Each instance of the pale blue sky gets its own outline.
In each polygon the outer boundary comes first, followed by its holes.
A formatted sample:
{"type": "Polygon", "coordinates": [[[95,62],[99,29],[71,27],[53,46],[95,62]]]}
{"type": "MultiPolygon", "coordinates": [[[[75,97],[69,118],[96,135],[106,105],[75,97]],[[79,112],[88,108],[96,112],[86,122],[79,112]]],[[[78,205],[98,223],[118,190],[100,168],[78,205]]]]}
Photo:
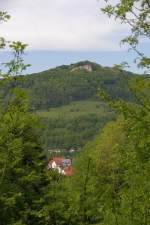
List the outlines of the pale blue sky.
{"type": "MultiPolygon", "coordinates": [[[[80,61],[89,60],[93,62],[97,62],[103,66],[113,66],[114,64],[118,64],[124,61],[128,61],[130,65],[130,66],[129,70],[135,72],[140,73],[144,72],[142,70],[138,69],[135,63],[133,62],[136,55],[130,52],[130,53],[126,51],[122,52],[121,51],[115,52],[101,52],[103,51],[95,52],[78,52],[72,51],[74,52],[60,51],[55,52],[47,51],[30,51],[26,53],[25,58],[26,63],[30,63],[32,65],[28,70],[29,73],[42,71],[51,68],[65,64],[69,64],[74,63],[80,61]]],[[[147,51],[149,51],[150,49],[148,50],[149,46],[147,46],[147,51]]]]}
{"type": "MultiPolygon", "coordinates": [[[[129,63],[130,67],[128,70],[138,73],[142,73],[143,71],[137,68],[136,64],[134,62],[135,57],[136,59],[136,54],[131,51],[132,52],[124,51],[65,51],[35,50],[30,50],[25,53],[24,57],[25,61],[27,64],[31,64],[31,67],[28,68],[27,73],[39,72],[65,64],[69,64],[74,63],[80,61],[89,60],[93,62],[97,62],[103,66],[108,66],[110,67],[114,65],[114,64],[118,64],[124,61],[126,61],[129,63]]],[[[11,57],[10,53],[1,51],[0,54],[0,58],[1,62],[5,62],[9,61],[11,57]]],[[[145,52],[147,56],[150,52],[150,48],[149,43],[143,43],[141,46],[141,50],[145,52]]]]}
{"type": "MultiPolygon", "coordinates": [[[[11,14],[12,18],[8,23],[1,24],[0,35],[9,40],[19,40],[29,44],[28,51],[25,56],[25,61],[33,65],[28,69],[28,73],[41,71],[64,64],[68,64],[83,60],[90,60],[105,66],[110,66],[121,63],[123,61],[127,61],[132,65],[130,70],[140,72],[132,62],[136,56],[132,52],[128,53],[126,49],[119,46],[119,41],[129,32],[128,27],[108,18],[101,13],[100,8],[104,5],[104,1],[90,0],[25,0],[0,0],[0,8],[6,10],[11,14]]],[[[148,56],[150,53],[150,47],[149,42],[144,42],[141,44],[141,48],[148,56]]],[[[8,52],[0,52],[0,62],[7,61],[9,56],[8,52]]]]}

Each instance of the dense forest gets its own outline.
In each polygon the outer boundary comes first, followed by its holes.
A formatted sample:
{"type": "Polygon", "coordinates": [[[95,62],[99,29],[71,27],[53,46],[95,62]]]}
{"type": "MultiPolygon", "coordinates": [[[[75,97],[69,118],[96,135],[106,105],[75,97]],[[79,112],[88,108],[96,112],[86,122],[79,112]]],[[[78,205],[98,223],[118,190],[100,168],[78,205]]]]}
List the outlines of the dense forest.
{"type": "Polygon", "coordinates": [[[88,141],[92,140],[97,133],[102,129],[107,122],[115,119],[115,113],[102,101],[99,93],[102,90],[106,91],[113,101],[114,100],[121,99],[127,101],[134,101],[134,98],[129,87],[130,83],[139,76],[126,71],[103,67],[98,64],[87,61],[77,63],[67,66],[65,65],[46,71],[36,74],[28,75],[20,77],[20,80],[9,82],[3,91],[5,100],[9,99],[9,95],[14,88],[19,87],[25,89],[29,96],[29,100],[30,110],[35,113],[36,112],[42,119],[45,125],[41,134],[45,149],[53,149],[57,148],[69,150],[70,148],[79,149],[85,145],[88,141]],[[88,71],[82,67],[86,65],[91,66],[91,71],[88,71]]]}

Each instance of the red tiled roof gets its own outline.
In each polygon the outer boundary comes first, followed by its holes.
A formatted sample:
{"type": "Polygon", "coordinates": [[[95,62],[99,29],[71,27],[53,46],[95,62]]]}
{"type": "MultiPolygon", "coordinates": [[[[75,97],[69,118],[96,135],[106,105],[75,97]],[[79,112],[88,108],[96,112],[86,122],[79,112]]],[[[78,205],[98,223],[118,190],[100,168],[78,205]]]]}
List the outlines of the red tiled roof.
{"type": "MultiPolygon", "coordinates": [[[[54,157],[54,158],[48,161],[48,165],[51,167],[53,162],[55,162],[57,166],[61,166],[60,167],[63,165],[63,161],[66,159],[63,157],[54,157]]],[[[68,176],[68,177],[73,175],[73,168],[70,166],[68,166],[64,168],[64,176],[68,176]]]]}
{"type": "Polygon", "coordinates": [[[55,157],[51,160],[49,160],[48,164],[52,164],[54,162],[58,165],[60,165],[64,159],[64,157],[55,157]]]}
{"type": "Polygon", "coordinates": [[[72,176],[73,174],[73,168],[71,167],[67,167],[64,169],[65,175],[66,176],[72,176]]]}

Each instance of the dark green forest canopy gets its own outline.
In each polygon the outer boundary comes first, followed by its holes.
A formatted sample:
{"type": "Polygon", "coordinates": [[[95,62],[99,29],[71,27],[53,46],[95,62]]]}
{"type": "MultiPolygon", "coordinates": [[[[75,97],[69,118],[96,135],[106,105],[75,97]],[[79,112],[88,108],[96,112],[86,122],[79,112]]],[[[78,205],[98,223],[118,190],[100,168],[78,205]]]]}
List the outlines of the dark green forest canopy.
{"type": "MultiPolygon", "coordinates": [[[[99,95],[99,90],[103,90],[109,94],[112,99],[122,99],[126,101],[134,101],[134,99],[129,88],[129,83],[139,76],[130,72],[119,70],[113,68],[103,67],[98,64],[86,61],[73,64],[65,65],[39,73],[24,76],[19,80],[8,83],[3,89],[1,86],[1,91],[3,91],[4,97],[7,101],[13,87],[20,86],[28,91],[31,111],[38,113],[46,126],[42,131],[42,137],[44,145],[46,148],[59,148],[68,149],[72,147],[77,149],[82,147],[90,140],[92,140],[95,135],[108,121],[115,119],[115,115],[104,102],[101,101],[99,95]],[[88,71],[82,67],[88,64],[92,69],[92,71],[88,71]]],[[[140,79],[144,79],[142,75],[140,79]]]]}

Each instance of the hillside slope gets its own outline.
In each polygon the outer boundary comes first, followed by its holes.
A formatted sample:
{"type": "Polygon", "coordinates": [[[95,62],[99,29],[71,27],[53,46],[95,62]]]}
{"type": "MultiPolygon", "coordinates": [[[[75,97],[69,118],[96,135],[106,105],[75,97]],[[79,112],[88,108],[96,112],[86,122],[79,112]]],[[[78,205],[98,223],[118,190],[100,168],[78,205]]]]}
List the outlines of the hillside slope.
{"type": "Polygon", "coordinates": [[[100,97],[98,95],[98,90],[102,89],[110,95],[112,99],[123,99],[127,101],[132,101],[133,98],[128,86],[129,80],[136,78],[137,75],[124,71],[118,71],[111,68],[107,68],[91,62],[85,61],[86,62],[81,62],[67,66],[65,65],[39,73],[25,76],[23,80],[17,81],[7,84],[3,90],[3,95],[6,101],[11,89],[17,86],[20,86],[26,89],[29,94],[30,105],[30,109],[41,117],[46,127],[43,129],[41,134],[44,145],[46,149],[51,148],[64,148],[68,149],[72,147],[75,148],[80,148],[93,138],[100,129],[109,121],[116,118],[114,114],[105,104],[100,101],[100,97]]]}
{"type": "Polygon", "coordinates": [[[131,94],[128,87],[128,81],[135,75],[127,72],[116,71],[110,68],[105,68],[93,63],[88,62],[80,62],[80,63],[67,66],[63,66],[36,74],[28,75],[25,82],[24,82],[23,86],[29,90],[31,98],[30,99],[31,105],[33,110],[46,109],[46,110],[52,107],[56,107],[68,104],[73,101],[77,101],[86,100],[90,98],[96,99],[97,94],[97,90],[101,88],[105,90],[114,98],[122,98],[127,100],[131,99],[131,94]],[[79,69],[72,71],[73,68],[78,68],[82,65],[91,65],[93,71],[88,71],[84,69],[79,69]]]}

